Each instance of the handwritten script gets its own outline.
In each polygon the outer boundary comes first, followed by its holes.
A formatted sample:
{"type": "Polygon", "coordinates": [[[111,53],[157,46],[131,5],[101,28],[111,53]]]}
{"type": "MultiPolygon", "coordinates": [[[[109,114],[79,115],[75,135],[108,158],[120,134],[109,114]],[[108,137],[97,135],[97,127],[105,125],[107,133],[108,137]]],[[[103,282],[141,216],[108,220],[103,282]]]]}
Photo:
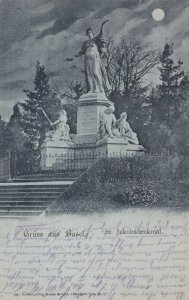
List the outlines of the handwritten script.
{"type": "Polygon", "coordinates": [[[93,219],[84,217],[77,218],[69,217],[69,221],[65,218],[53,219],[49,218],[34,222],[21,222],[15,225],[8,224],[4,221],[1,227],[0,240],[0,297],[7,299],[44,299],[100,299],[157,300],[161,299],[170,300],[189,300],[189,291],[188,228],[187,218],[166,216],[162,219],[142,216],[137,212],[131,222],[131,214],[116,215],[109,218],[98,217],[93,219]]]}

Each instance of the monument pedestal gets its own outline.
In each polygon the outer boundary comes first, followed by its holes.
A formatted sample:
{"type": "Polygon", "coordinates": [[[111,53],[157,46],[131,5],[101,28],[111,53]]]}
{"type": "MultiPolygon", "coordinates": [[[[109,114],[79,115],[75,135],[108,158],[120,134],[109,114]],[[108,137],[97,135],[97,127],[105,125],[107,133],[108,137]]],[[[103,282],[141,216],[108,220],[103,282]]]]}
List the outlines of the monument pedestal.
{"type": "MultiPolygon", "coordinates": [[[[79,104],[77,114],[77,135],[70,135],[71,141],[68,140],[69,136],[65,137],[65,139],[57,140],[48,140],[41,146],[41,170],[61,170],[85,168],[91,165],[98,158],[107,156],[108,157],[115,157],[133,155],[143,152],[144,148],[140,145],[128,143],[128,139],[120,135],[119,130],[117,135],[112,133],[112,138],[108,131],[105,136],[99,141],[99,126],[103,121],[108,109],[113,112],[114,110],[114,104],[106,98],[105,93],[88,93],[81,96],[79,100],[79,104]]],[[[66,129],[64,120],[60,120],[64,125],[63,129],[66,129]]],[[[62,132],[60,127],[60,132],[63,136],[64,132],[62,132]]],[[[113,119],[116,123],[115,115],[113,119]]],[[[110,117],[110,127],[112,121],[110,117]]]]}
{"type": "Polygon", "coordinates": [[[104,93],[89,93],[82,95],[79,100],[79,104],[77,114],[77,134],[73,142],[77,145],[95,145],[97,141],[97,131],[98,133],[100,114],[105,112],[104,111],[104,110],[111,106],[114,106],[113,102],[109,101],[106,97],[104,93]]]}
{"type": "Polygon", "coordinates": [[[42,171],[43,170],[55,169],[57,170],[58,169],[58,165],[61,164],[61,170],[62,168],[62,161],[66,155],[66,157],[73,155],[71,154],[74,154],[74,143],[69,141],[62,140],[56,141],[52,141],[50,140],[46,142],[41,146],[41,160],[40,162],[42,171]]]}
{"type": "Polygon", "coordinates": [[[140,145],[136,145],[128,143],[126,139],[121,137],[118,138],[114,137],[112,138],[106,137],[101,140],[99,140],[96,144],[96,149],[99,154],[104,154],[108,157],[116,157],[129,155],[133,155],[138,154],[144,151],[144,147],[140,145]]]}
{"type": "Polygon", "coordinates": [[[141,146],[128,143],[127,139],[121,137],[117,138],[117,137],[110,138],[106,136],[102,140],[98,140],[97,135],[99,128],[99,123],[101,114],[103,114],[106,109],[110,107],[114,107],[114,103],[108,100],[104,93],[88,93],[81,96],[79,100],[79,104],[77,114],[77,134],[74,138],[75,149],[76,153],[92,153],[96,152],[100,155],[114,156],[135,154],[140,152],[145,149],[141,146]]]}

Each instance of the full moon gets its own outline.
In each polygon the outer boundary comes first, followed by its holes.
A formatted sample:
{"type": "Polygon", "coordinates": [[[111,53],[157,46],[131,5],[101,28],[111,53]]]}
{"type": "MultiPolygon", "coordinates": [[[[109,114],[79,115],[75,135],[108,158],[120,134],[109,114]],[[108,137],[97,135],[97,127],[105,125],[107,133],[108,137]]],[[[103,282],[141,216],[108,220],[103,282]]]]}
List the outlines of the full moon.
{"type": "Polygon", "coordinates": [[[163,9],[158,8],[154,10],[153,9],[152,16],[155,21],[162,21],[164,19],[165,15],[165,13],[163,9]]]}

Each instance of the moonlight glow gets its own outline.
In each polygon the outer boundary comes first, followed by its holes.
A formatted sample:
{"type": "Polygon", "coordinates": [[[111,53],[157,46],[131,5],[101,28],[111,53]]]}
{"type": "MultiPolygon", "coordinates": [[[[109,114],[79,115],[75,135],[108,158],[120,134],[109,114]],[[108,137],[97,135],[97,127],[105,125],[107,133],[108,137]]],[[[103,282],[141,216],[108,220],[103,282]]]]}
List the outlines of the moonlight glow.
{"type": "Polygon", "coordinates": [[[155,21],[162,21],[164,19],[165,15],[165,13],[163,9],[158,8],[154,10],[153,9],[152,16],[155,21]]]}

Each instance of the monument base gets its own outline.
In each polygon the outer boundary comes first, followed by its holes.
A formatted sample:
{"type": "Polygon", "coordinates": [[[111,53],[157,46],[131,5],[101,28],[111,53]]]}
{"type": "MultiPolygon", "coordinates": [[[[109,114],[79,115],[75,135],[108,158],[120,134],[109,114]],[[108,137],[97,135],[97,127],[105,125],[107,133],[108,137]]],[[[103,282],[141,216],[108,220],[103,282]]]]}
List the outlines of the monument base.
{"type": "Polygon", "coordinates": [[[77,145],[81,145],[86,144],[95,145],[97,141],[97,131],[98,133],[100,115],[110,106],[114,106],[113,102],[109,101],[104,93],[88,93],[83,95],[82,95],[79,100],[79,104],[77,114],[77,134],[74,139],[74,143],[77,145]]]}
{"type": "Polygon", "coordinates": [[[137,145],[126,142],[128,141],[124,138],[117,138],[115,137],[113,138],[106,137],[101,140],[99,140],[96,144],[96,148],[99,154],[100,153],[106,154],[107,157],[117,157],[122,156],[133,155],[138,154],[144,152],[144,147],[140,145],[137,145]]]}
{"type": "Polygon", "coordinates": [[[41,147],[41,157],[40,166],[42,170],[56,169],[57,170],[58,169],[58,165],[61,165],[61,169],[62,167],[62,163],[63,159],[69,155],[75,154],[74,153],[74,143],[70,141],[61,140],[59,141],[48,141],[44,143],[41,147]]]}
{"type": "Polygon", "coordinates": [[[41,170],[71,170],[85,169],[89,167],[100,158],[109,157],[117,157],[134,155],[139,154],[144,152],[144,147],[140,145],[136,145],[128,143],[125,138],[112,138],[106,137],[99,141],[94,145],[85,143],[76,145],[72,142],[66,141],[48,141],[42,145],[41,150],[41,170]]]}
{"type": "MultiPolygon", "coordinates": [[[[79,100],[77,114],[77,134],[66,136],[64,140],[48,140],[41,146],[41,170],[62,170],[85,169],[102,157],[115,157],[133,155],[144,152],[143,146],[134,144],[138,142],[136,134],[130,129],[129,125],[123,117],[127,118],[124,112],[120,122],[125,122],[122,126],[123,130],[129,129],[133,144],[129,143],[129,139],[120,134],[120,129],[116,127],[117,133],[111,129],[111,125],[116,123],[116,119],[113,114],[114,108],[114,103],[108,100],[104,93],[88,93],[81,96],[79,100]],[[106,135],[99,141],[99,137],[106,135]],[[66,137],[72,139],[72,141],[66,139],[66,137]],[[132,138],[133,134],[135,138],[132,138]]],[[[59,126],[58,136],[64,135],[66,131],[65,120],[60,118],[59,122],[63,127],[59,126]]],[[[64,111],[64,117],[66,115],[64,111]]]]}

